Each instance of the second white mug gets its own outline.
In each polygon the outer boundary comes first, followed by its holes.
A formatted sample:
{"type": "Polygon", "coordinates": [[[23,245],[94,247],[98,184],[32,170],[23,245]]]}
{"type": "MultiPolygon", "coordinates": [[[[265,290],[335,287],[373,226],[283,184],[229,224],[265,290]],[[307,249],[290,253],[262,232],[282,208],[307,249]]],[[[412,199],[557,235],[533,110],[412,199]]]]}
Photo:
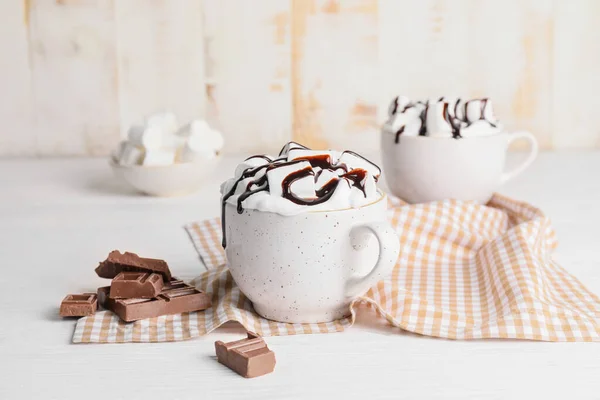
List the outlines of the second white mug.
{"type": "Polygon", "coordinates": [[[381,137],[381,145],[385,179],[391,192],[409,203],[418,203],[449,199],[453,199],[486,203],[502,184],[519,174],[531,164],[537,155],[538,148],[536,138],[530,132],[500,133],[488,136],[463,138],[459,139],[418,136],[400,136],[396,142],[396,135],[383,129],[381,137]],[[514,140],[525,139],[530,143],[529,155],[520,165],[509,171],[505,171],[505,161],[508,147],[514,140]]]}

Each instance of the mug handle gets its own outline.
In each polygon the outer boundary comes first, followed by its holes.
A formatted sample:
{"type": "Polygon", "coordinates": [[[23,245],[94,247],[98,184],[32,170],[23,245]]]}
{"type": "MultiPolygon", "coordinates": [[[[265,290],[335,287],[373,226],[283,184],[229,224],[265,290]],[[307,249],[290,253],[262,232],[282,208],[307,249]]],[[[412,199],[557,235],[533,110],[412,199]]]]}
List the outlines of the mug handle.
{"type": "Polygon", "coordinates": [[[379,244],[379,256],[377,262],[371,271],[365,277],[357,277],[351,278],[347,281],[345,290],[347,298],[354,298],[363,294],[383,278],[390,274],[399,256],[400,248],[399,238],[390,224],[386,222],[374,222],[357,225],[352,228],[350,234],[352,245],[355,251],[360,251],[360,248],[366,244],[369,234],[373,234],[376,238],[379,244]]]}
{"type": "Polygon", "coordinates": [[[504,172],[501,177],[501,183],[505,183],[515,177],[521,173],[534,161],[537,156],[538,152],[538,144],[536,139],[533,134],[527,131],[518,131],[513,133],[509,133],[509,137],[507,145],[507,148],[513,141],[521,139],[525,139],[529,142],[530,146],[529,154],[524,161],[510,171],[504,172]]]}

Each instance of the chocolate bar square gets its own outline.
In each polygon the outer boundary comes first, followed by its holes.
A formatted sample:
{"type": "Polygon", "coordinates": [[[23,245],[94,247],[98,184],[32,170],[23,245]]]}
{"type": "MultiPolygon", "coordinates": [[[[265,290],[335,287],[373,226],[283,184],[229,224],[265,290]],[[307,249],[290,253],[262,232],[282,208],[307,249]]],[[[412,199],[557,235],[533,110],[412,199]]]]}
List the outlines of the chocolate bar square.
{"type": "Polygon", "coordinates": [[[86,293],[84,294],[70,294],[65,297],[61,303],[59,314],[63,317],[80,317],[92,315],[96,312],[98,304],[97,294],[91,293],[86,293]]]}
{"type": "Polygon", "coordinates": [[[110,298],[145,298],[150,299],[158,296],[163,288],[163,279],[161,275],[155,273],[133,272],[121,272],[112,280],[110,290],[110,298]]]}
{"type": "Polygon", "coordinates": [[[157,273],[163,276],[164,281],[168,281],[172,278],[170,270],[167,263],[163,260],[147,258],[143,258],[134,253],[126,252],[122,254],[119,251],[115,250],[110,252],[106,260],[100,263],[95,270],[98,276],[104,278],[112,279],[122,272],[136,272],[157,273]]]}
{"type": "Polygon", "coordinates": [[[252,332],[248,332],[248,338],[228,343],[220,341],[215,342],[215,348],[218,361],[236,372],[240,375],[246,378],[251,378],[261,376],[273,372],[276,364],[275,354],[268,348],[264,340],[259,336],[252,332]]]}

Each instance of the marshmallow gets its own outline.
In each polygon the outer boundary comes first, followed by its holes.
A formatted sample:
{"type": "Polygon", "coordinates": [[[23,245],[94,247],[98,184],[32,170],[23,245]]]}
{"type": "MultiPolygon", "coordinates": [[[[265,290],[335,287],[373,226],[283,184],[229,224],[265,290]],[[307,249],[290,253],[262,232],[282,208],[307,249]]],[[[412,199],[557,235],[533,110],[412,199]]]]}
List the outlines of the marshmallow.
{"type": "Polygon", "coordinates": [[[291,161],[305,157],[309,157],[323,155],[330,155],[330,163],[335,164],[340,154],[336,151],[318,151],[298,148],[294,148],[289,150],[287,157],[287,161],[291,161]]]}
{"type": "Polygon", "coordinates": [[[179,133],[179,136],[185,138],[185,142],[182,148],[181,153],[180,160],[184,162],[192,162],[201,159],[210,159],[216,157],[218,151],[222,149],[224,142],[221,133],[210,128],[206,121],[202,120],[195,120],[190,123],[188,128],[179,133]]]}
{"type": "Polygon", "coordinates": [[[428,136],[435,137],[453,137],[453,131],[452,126],[449,121],[446,114],[449,109],[449,104],[443,100],[442,102],[430,103],[428,109],[427,108],[426,123],[428,136]]]}
{"type": "Polygon", "coordinates": [[[375,164],[369,161],[365,158],[354,152],[344,151],[340,157],[339,156],[338,164],[347,164],[349,172],[352,169],[358,168],[366,170],[370,175],[378,179],[381,173],[381,169],[375,164]]]}
{"type": "Polygon", "coordinates": [[[465,116],[465,120],[468,122],[474,122],[480,119],[481,117],[481,102],[478,100],[472,100],[465,103],[465,107],[466,111],[465,116]]]}
{"type": "Polygon", "coordinates": [[[406,107],[407,107],[411,104],[409,98],[405,96],[397,96],[390,104],[388,110],[388,117],[391,118],[395,115],[403,113],[406,107]]]}
{"type": "Polygon", "coordinates": [[[292,194],[296,197],[302,199],[313,199],[316,197],[315,188],[314,173],[309,175],[296,179],[290,184],[289,189],[292,194]]]}
{"type": "Polygon", "coordinates": [[[402,132],[402,136],[418,136],[419,134],[422,123],[420,116],[422,111],[416,107],[412,107],[407,109],[405,113],[397,113],[391,122],[390,126],[391,130],[395,133],[399,131],[403,128],[402,132]]]}
{"type": "Polygon", "coordinates": [[[461,121],[465,122],[465,101],[458,99],[454,105],[453,109],[455,118],[459,119],[461,121]]]}
{"type": "Polygon", "coordinates": [[[369,192],[370,193],[376,192],[377,188],[376,182],[376,178],[372,175],[368,173],[363,184],[365,188],[366,195],[368,196],[369,192]]]}
{"type": "Polygon", "coordinates": [[[198,147],[193,143],[190,144],[190,139],[184,145],[180,152],[178,159],[182,162],[193,162],[203,160],[207,160],[212,159],[216,157],[216,152],[210,149],[202,147],[198,147]]]}
{"type": "Polygon", "coordinates": [[[189,125],[188,131],[188,135],[194,132],[199,133],[209,132],[212,131],[212,130],[208,124],[205,120],[193,120],[189,125]]]}
{"type": "Polygon", "coordinates": [[[181,156],[180,158],[182,162],[193,162],[198,160],[207,159],[211,159],[216,157],[216,152],[214,148],[206,145],[205,143],[204,136],[199,133],[193,132],[187,139],[181,151],[181,156]]]}
{"type": "Polygon", "coordinates": [[[491,124],[496,125],[497,121],[495,116],[493,110],[492,102],[488,99],[474,99],[463,103],[462,109],[466,109],[466,117],[465,121],[472,123],[480,120],[484,120],[491,124]]]}
{"type": "MultiPolygon", "coordinates": [[[[339,176],[336,172],[329,170],[322,170],[316,175],[315,186],[316,190],[320,189],[330,181],[334,179],[338,180],[339,176]]],[[[344,172],[344,171],[340,169],[340,171],[344,172]]]]}
{"type": "MultiPolygon", "coordinates": [[[[352,208],[352,190],[351,183],[348,179],[340,178],[335,190],[329,199],[327,203],[330,203],[330,207],[332,206],[336,207],[333,209],[343,209],[352,208]]],[[[354,204],[360,204],[357,200],[354,204]]]]}
{"type": "Polygon", "coordinates": [[[195,136],[202,139],[202,145],[216,152],[222,149],[224,144],[224,140],[222,134],[218,131],[210,128],[206,121],[202,120],[194,120],[190,125],[190,137],[195,136]]]}
{"type": "Polygon", "coordinates": [[[178,124],[176,116],[170,112],[161,112],[150,115],[146,120],[146,126],[155,128],[159,130],[162,134],[166,135],[170,135],[175,134],[178,128],[178,124]]]}
{"type": "Polygon", "coordinates": [[[152,150],[161,148],[163,144],[163,138],[162,131],[156,127],[144,126],[138,125],[134,125],[129,129],[128,136],[128,140],[131,144],[135,146],[142,147],[147,150],[152,150]]]}
{"type": "Polygon", "coordinates": [[[502,127],[494,116],[492,102],[488,99],[474,99],[467,101],[461,102],[457,108],[457,114],[459,114],[459,110],[461,110],[460,114],[465,122],[460,132],[462,137],[469,137],[486,136],[498,133],[502,130],[502,127]]]}
{"type": "Polygon", "coordinates": [[[207,132],[197,131],[191,131],[191,132],[187,140],[186,145],[191,151],[199,153],[214,153],[214,147],[206,145],[206,140],[208,136],[207,132]]]}
{"type": "Polygon", "coordinates": [[[171,149],[156,149],[152,150],[147,150],[143,160],[142,165],[147,166],[164,166],[173,164],[175,161],[176,152],[171,149]]]}
{"type": "Polygon", "coordinates": [[[422,123],[421,115],[427,106],[421,102],[412,103],[408,97],[404,96],[398,96],[392,103],[390,106],[390,113],[389,118],[385,125],[385,129],[395,134],[399,132],[403,136],[418,136],[420,132],[422,123]]]}
{"type": "Polygon", "coordinates": [[[129,143],[125,143],[122,147],[119,156],[118,162],[120,165],[129,166],[137,165],[141,164],[142,160],[144,157],[144,150],[129,143]]]}
{"type": "Polygon", "coordinates": [[[493,108],[492,103],[489,99],[485,99],[482,101],[486,101],[485,105],[483,109],[483,113],[482,117],[487,121],[494,124],[497,124],[497,120],[493,111],[493,108]]]}
{"type": "MultiPolygon", "coordinates": [[[[273,168],[266,172],[269,185],[270,194],[273,196],[281,197],[283,193],[282,186],[283,180],[290,174],[310,167],[311,172],[310,176],[312,180],[312,196],[314,196],[314,173],[309,162],[305,161],[300,161],[287,165],[273,168]]],[[[308,188],[306,182],[303,181],[304,185],[296,188],[299,192],[306,193],[311,191],[311,188],[308,188]]]]}
{"type": "MultiPolygon", "coordinates": [[[[370,193],[372,193],[376,191],[377,190],[376,186],[376,182],[374,176],[368,173],[367,173],[364,180],[360,183],[364,186],[364,193],[356,187],[353,187],[352,189],[354,193],[358,190],[360,196],[365,197],[370,193]]],[[[355,200],[357,199],[352,199],[355,201],[361,201],[361,199],[355,200]]]]}

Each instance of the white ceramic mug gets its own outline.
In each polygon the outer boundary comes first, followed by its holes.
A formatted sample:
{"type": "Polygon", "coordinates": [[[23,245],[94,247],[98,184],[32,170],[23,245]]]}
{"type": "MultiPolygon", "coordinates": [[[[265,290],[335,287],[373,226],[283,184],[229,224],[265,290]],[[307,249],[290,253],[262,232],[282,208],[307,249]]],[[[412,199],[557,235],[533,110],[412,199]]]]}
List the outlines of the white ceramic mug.
{"type": "Polygon", "coordinates": [[[381,141],[382,155],[385,179],[392,193],[410,203],[418,203],[448,199],[470,200],[485,204],[500,185],[518,175],[532,163],[537,155],[538,148],[536,138],[529,132],[502,133],[481,137],[472,137],[457,139],[419,136],[407,137],[400,136],[397,144],[393,133],[383,130],[381,141]],[[529,153],[522,163],[509,171],[504,171],[507,150],[510,143],[521,138],[527,140],[530,145],[529,153]]]}
{"type": "Polygon", "coordinates": [[[399,238],[386,220],[387,198],[383,193],[379,200],[361,208],[318,212],[308,212],[292,216],[246,209],[240,215],[231,204],[226,204],[226,253],[231,274],[243,293],[251,300],[257,313],[266,318],[278,321],[295,323],[331,321],[350,314],[349,306],[352,300],[361,295],[391,272],[399,256],[399,238]]]}

